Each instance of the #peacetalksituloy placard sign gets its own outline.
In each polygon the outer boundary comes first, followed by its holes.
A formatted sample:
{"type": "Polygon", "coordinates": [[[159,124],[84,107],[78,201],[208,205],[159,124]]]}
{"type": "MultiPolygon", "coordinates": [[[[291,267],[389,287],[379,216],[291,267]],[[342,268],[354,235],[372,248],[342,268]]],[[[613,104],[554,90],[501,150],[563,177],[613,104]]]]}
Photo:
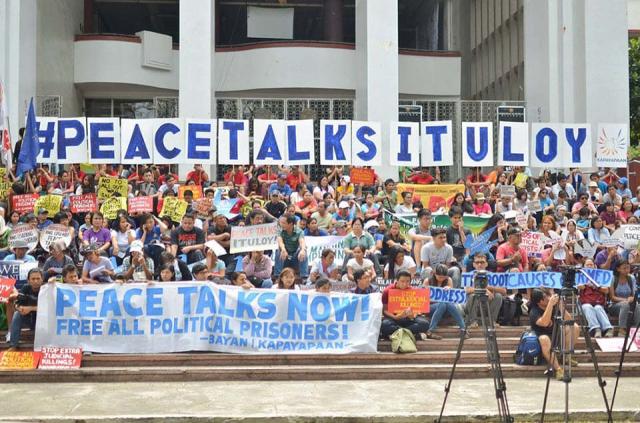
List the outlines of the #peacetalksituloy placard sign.
{"type": "MultiPolygon", "coordinates": [[[[509,289],[520,289],[544,287],[544,288],[561,289],[562,285],[563,277],[562,273],[556,272],[524,272],[492,273],[488,272],[489,282],[489,286],[498,287],[509,289]]],[[[576,286],[585,284],[589,282],[593,282],[602,287],[607,287],[611,285],[613,280],[613,272],[608,270],[583,268],[578,270],[576,274],[576,286]]],[[[473,282],[474,272],[466,272],[462,274],[461,285],[464,288],[473,286],[473,282]]]]}
{"type": "Polygon", "coordinates": [[[247,226],[235,226],[231,228],[230,245],[230,254],[262,250],[262,251],[271,250],[278,247],[277,241],[278,229],[277,222],[267,224],[247,226]]]}
{"type": "Polygon", "coordinates": [[[361,353],[376,352],[382,313],[381,294],[359,295],[335,293],[329,295],[307,291],[273,290],[246,290],[238,287],[205,282],[175,282],[177,283],[148,285],[144,283],[97,285],[44,285],[40,291],[34,349],[51,346],[80,348],[84,351],[107,353],[157,353],[200,350],[239,353],[361,353]]]}

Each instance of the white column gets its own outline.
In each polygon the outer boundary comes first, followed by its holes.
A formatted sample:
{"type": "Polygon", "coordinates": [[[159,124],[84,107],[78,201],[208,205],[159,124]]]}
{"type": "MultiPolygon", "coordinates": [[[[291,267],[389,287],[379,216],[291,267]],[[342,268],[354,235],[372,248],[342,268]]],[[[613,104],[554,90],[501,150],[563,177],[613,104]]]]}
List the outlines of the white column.
{"type": "MultiPolygon", "coordinates": [[[[215,22],[215,0],[191,0],[179,2],[179,24],[180,28],[179,59],[179,117],[209,118],[215,116],[214,111],[215,106],[213,85],[214,79],[215,22]]],[[[181,180],[185,178],[187,173],[192,169],[191,165],[179,164],[179,175],[181,180]]],[[[210,178],[215,178],[215,165],[209,169],[210,178]]]]}
{"type": "Polygon", "coordinates": [[[36,96],[36,55],[37,19],[36,0],[0,0],[0,25],[3,29],[0,38],[0,76],[5,86],[9,116],[9,123],[14,145],[18,138],[18,131],[25,123],[26,107],[30,98],[36,96]]]}
{"type": "Polygon", "coordinates": [[[355,107],[355,116],[356,120],[380,121],[382,125],[382,166],[376,169],[381,179],[392,178],[397,179],[398,173],[396,168],[389,165],[389,122],[398,119],[399,84],[398,79],[398,9],[397,2],[385,0],[356,0],[356,55],[357,79],[355,107]]]}

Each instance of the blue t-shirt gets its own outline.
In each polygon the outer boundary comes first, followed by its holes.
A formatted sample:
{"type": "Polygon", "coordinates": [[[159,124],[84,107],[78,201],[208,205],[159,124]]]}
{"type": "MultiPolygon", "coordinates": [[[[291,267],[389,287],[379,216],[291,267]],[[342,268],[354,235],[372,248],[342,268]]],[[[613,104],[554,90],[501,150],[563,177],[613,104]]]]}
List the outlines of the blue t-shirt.
{"type": "MultiPolygon", "coordinates": [[[[160,241],[161,239],[161,231],[159,226],[154,226],[151,231],[147,235],[144,241],[144,245],[146,246],[153,242],[154,241],[160,241]]],[[[143,233],[143,232],[142,228],[138,228],[136,231],[136,238],[138,239],[142,239],[143,233]]]]}

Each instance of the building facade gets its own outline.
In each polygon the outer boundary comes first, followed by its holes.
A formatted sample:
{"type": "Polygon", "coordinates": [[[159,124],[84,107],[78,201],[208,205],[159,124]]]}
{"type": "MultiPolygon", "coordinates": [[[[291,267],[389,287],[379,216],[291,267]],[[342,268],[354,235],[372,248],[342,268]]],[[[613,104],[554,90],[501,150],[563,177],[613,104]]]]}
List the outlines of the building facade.
{"type": "MultiPolygon", "coordinates": [[[[386,122],[398,119],[400,104],[423,120],[497,120],[497,105],[526,105],[528,121],[601,122],[628,122],[627,0],[371,0],[257,0],[250,2],[231,0],[0,0],[0,24],[4,28],[0,46],[0,75],[6,87],[12,129],[24,125],[24,112],[29,97],[37,97],[38,115],[62,116],[181,117],[358,119],[386,122]]],[[[398,175],[388,164],[378,169],[383,176],[398,175]]],[[[464,172],[459,166],[450,172],[451,176],[464,172]]]]}

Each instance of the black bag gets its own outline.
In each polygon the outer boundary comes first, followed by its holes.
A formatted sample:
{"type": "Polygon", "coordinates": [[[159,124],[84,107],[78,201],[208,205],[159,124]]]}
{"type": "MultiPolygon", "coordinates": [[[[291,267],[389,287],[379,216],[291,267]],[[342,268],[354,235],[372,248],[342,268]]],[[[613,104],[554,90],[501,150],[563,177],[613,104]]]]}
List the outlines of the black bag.
{"type": "Polygon", "coordinates": [[[507,297],[503,297],[503,301],[501,307],[498,317],[498,323],[503,326],[512,326],[516,325],[516,315],[518,306],[516,300],[507,297]]]}

